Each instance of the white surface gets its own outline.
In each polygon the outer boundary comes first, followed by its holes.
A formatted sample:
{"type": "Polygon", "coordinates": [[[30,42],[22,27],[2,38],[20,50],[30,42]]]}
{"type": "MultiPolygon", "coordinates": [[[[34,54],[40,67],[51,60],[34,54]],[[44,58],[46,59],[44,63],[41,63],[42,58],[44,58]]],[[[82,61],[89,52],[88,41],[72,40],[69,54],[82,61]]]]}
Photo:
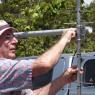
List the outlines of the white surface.
{"type": "Polygon", "coordinates": [[[84,0],[85,4],[89,4],[88,5],[94,0],[84,0]]]}

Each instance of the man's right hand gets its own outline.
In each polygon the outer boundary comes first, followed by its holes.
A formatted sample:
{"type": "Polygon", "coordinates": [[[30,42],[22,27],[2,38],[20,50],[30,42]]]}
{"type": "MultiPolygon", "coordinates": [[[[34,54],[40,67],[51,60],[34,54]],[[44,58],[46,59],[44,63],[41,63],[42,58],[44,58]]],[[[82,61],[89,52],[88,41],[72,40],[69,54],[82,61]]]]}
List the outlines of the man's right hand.
{"type": "Polygon", "coordinates": [[[62,33],[62,38],[63,38],[68,41],[66,42],[69,43],[73,37],[74,38],[76,35],[76,28],[70,28],[68,29],[62,33]]]}

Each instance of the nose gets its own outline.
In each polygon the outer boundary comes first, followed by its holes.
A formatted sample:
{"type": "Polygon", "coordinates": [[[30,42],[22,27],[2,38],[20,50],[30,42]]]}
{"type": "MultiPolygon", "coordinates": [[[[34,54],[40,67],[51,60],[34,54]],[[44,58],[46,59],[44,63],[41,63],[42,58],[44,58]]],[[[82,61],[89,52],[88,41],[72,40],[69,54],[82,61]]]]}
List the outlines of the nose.
{"type": "Polygon", "coordinates": [[[17,44],[18,43],[18,39],[14,36],[12,40],[12,43],[17,44]]]}

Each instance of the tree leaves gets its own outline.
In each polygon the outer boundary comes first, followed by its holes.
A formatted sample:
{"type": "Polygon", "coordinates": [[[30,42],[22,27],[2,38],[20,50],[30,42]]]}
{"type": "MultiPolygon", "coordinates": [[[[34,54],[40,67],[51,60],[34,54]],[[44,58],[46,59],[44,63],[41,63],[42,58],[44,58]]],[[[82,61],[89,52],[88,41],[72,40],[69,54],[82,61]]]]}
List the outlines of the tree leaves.
{"type": "MultiPolygon", "coordinates": [[[[76,26],[74,23],[73,25],[65,24],[63,23],[67,23],[76,22],[76,0],[6,0],[6,2],[2,4],[0,4],[0,18],[3,19],[7,20],[7,21],[12,23],[13,27],[17,28],[20,31],[29,31],[36,30],[53,29],[64,28],[73,27],[71,26],[76,27],[76,26]]],[[[17,55],[20,56],[37,55],[41,54],[43,52],[49,48],[51,46],[58,40],[59,36],[55,37],[40,37],[34,38],[30,37],[28,40],[22,39],[18,45],[18,50],[17,55]],[[27,49],[28,48],[30,49],[27,49]]],[[[82,6],[83,11],[85,10],[86,11],[81,13],[82,22],[83,21],[92,21],[94,22],[92,26],[95,28],[95,16],[94,12],[95,8],[95,3],[93,3],[88,7],[86,7],[82,6]]],[[[89,40],[87,39],[84,47],[82,47],[82,51],[91,51],[95,50],[95,45],[94,41],[95,41],[94,36],[92,41],[92,35],[88,36],[89,40]],[[89,43],[90,45],[87,44],[89,43]]],[[[76,43],[72,43],[68,48],[66,48],[64,52],[69,53],[74,52],[76,48],[76,43]]],[[[84,0],[81,0],[81,5],[83,4],[84,0]]]]}

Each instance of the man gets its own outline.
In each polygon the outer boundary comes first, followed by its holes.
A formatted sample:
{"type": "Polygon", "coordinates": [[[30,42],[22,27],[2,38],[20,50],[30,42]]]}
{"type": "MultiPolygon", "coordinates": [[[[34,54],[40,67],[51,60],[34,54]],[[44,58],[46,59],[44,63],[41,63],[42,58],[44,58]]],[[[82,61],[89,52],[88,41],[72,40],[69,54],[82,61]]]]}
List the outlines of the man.
{"type": "MultiPolygon", "coordinates": [[[[56,65],[59,58],[67,43],[68,44],[71,40],[71,38],[75,37],[75,30],[73,29],[69,29],[61,38],[56,44],[47,51],[40,56],[35,60],[29,59],[31,60],[18,60],[14,59],[16,58],[15,52],[16,54],[16,46],[18,42],[18,41],[14,35],[13,32],[14,32],[17,30],[12,27],[10,27],[8,23],[3,20],[0,20],[0,91],[1,95],[20,95],[19,91],[23,89],[27,89],[31,88],[32,84],[32,77],[38,76],[43,74],[47,72],[51,69],[56,65]]],[[[22,91],[22,93],[20,94],[24,95],[28,93],[28,95],[53,95],[61,88],[66,84],[71,82],[75,80],[76,78],[76,74],[78,70],[76,67],[71,67],[58,78],[52,82],[41,88],[34,90],[35,91],[29,90],[30,91],[29,93],[27,92],[22,91]],[[59,83],[60,82],[62,83],[59,83]]]]}

